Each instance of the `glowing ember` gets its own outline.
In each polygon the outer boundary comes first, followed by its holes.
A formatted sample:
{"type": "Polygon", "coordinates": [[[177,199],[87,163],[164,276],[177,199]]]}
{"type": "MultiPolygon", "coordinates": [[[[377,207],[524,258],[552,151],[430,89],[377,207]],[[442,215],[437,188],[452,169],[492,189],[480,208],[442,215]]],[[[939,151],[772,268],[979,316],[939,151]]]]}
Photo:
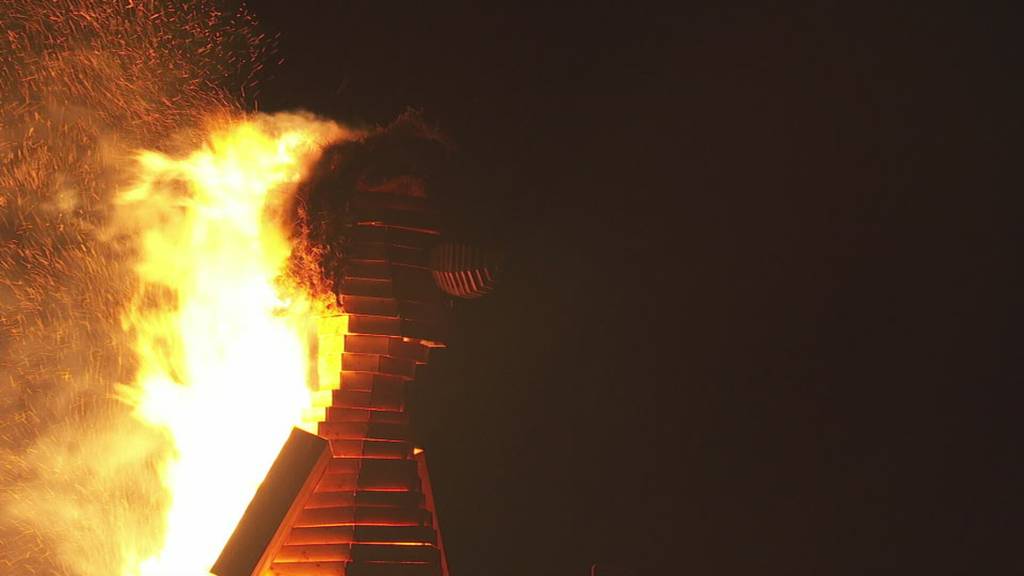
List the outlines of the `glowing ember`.
{"type": "Polygon", "coordinates": [[[310,369],[309,335],[325,310],[316,300],[282,278],[292,251],[287,229],[275,220],[318,145],[342,134],[334,124],[285,118],[244,121],[215,132],[206,147],[181,160],[150,152],[140,155],[141,181],[121,197],[129,216],[143,225],[142,254],[137,268],[143,290],[128,320],[135,332],[140,363],[138,387],[127,391],[137,406],[136,415],[148,424],[166,429],[173,438],[175,453],[162,467],[162,478],[172,497],[162,551],[142,564],[142,575],[183,576],[206,574],[294,425],[300,425],[314,398],[306,379],[310,369]]]}

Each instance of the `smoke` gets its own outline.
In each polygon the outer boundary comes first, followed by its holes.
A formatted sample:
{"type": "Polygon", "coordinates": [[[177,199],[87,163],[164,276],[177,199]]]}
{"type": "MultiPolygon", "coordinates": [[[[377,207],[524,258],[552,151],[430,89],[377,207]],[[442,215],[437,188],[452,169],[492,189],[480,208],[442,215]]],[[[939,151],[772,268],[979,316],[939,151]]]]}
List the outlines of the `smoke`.
{"type": "Polygon", "coordinates": [[[122,235],[109,235],[115,192],[125,181],[132,150],[143,148],[172,152],[189,146],[201,119],[238,112],[274,42],[259,35],[251,17],[245,11],[229,11],[213,0],[110,2],[106,0],[0,0],[0,187],[0,573],[112,576],[154,551],[160,537],[154,519],[167,504],[159,498],[157,464],[170,448],[167,439],[131,418],[131,408],[115,398],[116,385],[130,382],[135,368],[131,345],[120,319],[133,294],[133,244],[122,235]]]}
{"type": "Polygon", "coordinates": [[[432,194],[453,188],[453,145],[434,127],[428,125],[417,110],[409,110],[387,125],[351,134],[353,138],[340,140],[325,149],[298,190],[296,201],[296,215],[302,234],[298,240],[307,246],[306,252],[315,261],[314,274],[299,275],[316,290],[318,282],[329,289],[340,280],[338,276],[343,269],[345,246],[344,231],[351,218],[349,207],[352,193],[360,189],[379,189],[399,182],[408,189],[424,194],[424,188],[429,188],[432,194]]]}

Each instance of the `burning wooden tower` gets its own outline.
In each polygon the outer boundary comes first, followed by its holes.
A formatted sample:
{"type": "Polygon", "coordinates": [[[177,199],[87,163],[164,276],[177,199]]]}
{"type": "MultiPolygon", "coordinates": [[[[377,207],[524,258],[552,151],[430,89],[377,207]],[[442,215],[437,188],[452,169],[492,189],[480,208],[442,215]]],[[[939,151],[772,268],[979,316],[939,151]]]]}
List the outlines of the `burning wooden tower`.
{"type": "Polygon", "coordinates": [[[444,347],[447,297],[474,298],[491,290],[497,265],[477,249],[442,240],[440,213],[430,191],[437,182],[420,168],[444,147],[413,117],[405,117],[376,136],[329,149],[307,185],[305,200],[311,239],[324,248],[323,265],[335,272],[332,282],[347,323],[339,389],[333,391],[316,436],[295,430],[212,571],[216,576],[447,576],[448,570],[423,452],[414,446],[407,409],[409,385],[433,348],[444,347]]]}

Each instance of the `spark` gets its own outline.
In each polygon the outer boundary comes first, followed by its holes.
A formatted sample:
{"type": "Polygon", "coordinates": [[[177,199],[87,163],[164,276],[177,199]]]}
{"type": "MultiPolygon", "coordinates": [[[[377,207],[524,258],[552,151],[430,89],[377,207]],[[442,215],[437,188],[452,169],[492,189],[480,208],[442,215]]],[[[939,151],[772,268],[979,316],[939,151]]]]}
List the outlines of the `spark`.
{"type": "Polygon", "coordinates": [[[0,218],[0,574],[110,576],[157,550],[160,538],[147,518],[168,506],[158,487],[160,465],[171,448],[165,433],[140,423],[115,393],[115,385],[131,381],[138,363],[120,319],[132,303],[137,284],[131,268],[134,243],[110,229],[115,192],[127,183],[132,150],[147,149],[169,153],[194,147],[204,118],[236,115],[257,92],[257,81],[276,41],[262,34],[247,10],[227,10],[216,0],[0,0],[0,218]],[[110,451],[109,442],[116,436],[136,439],[131,450],[110,451]]]}

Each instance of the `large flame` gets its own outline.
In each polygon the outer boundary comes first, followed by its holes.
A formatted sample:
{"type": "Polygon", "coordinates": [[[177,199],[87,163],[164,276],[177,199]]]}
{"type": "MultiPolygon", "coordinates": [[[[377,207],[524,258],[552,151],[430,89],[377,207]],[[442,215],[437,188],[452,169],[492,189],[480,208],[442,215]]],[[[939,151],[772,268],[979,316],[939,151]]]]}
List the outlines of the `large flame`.
{"type": "Polygon", "coordinates": [[[307,377],[325,361],[312,358],[309,335],[319,326],[327,304],[285,277],[293,247],[280,217],[305,169],[325,142],[345,135],[337,125],[321,121],[260,117],[218,125],[201,148],[177,159],[151,151],[138,155],[138,182],[119,197],[126,216],[144,229],[139,237],[140,257],[136,267],[140,288],[125,325],[134,332],[139,363],[137,382],[123,391],[141,421],[169,434],[174,452],[160,467],[161,479],[170,497],[162,550],[136,567],[126,566],[124,576],[205,576],[294,425],[302,425],[314,403],[316,385],[307,377]]]}
{"type": "Polygon", "coordinates": [[[336,386],[344,318],[320,315],[326,304],[288,279],[283,263],[307,252],[288,243],[279,212],[319,143],[345,135],[333,124],[304,118],[252,116],[218,123],[197,147],[194,129],[210,115],[239,114],[257,91],[257,80],[275,41],[259,30],[250,11],[223,0],[0,0],[0,339],[0,571],[1,575],[132,576],[205,574],[288,431],[309,404],[310,390],[336,386]],[[306,360],[307,338],[320,329],[316,366],[306,360]],[[163,150],[139,154],[137,162],[125,160],[136,149],[163,150]]]}

